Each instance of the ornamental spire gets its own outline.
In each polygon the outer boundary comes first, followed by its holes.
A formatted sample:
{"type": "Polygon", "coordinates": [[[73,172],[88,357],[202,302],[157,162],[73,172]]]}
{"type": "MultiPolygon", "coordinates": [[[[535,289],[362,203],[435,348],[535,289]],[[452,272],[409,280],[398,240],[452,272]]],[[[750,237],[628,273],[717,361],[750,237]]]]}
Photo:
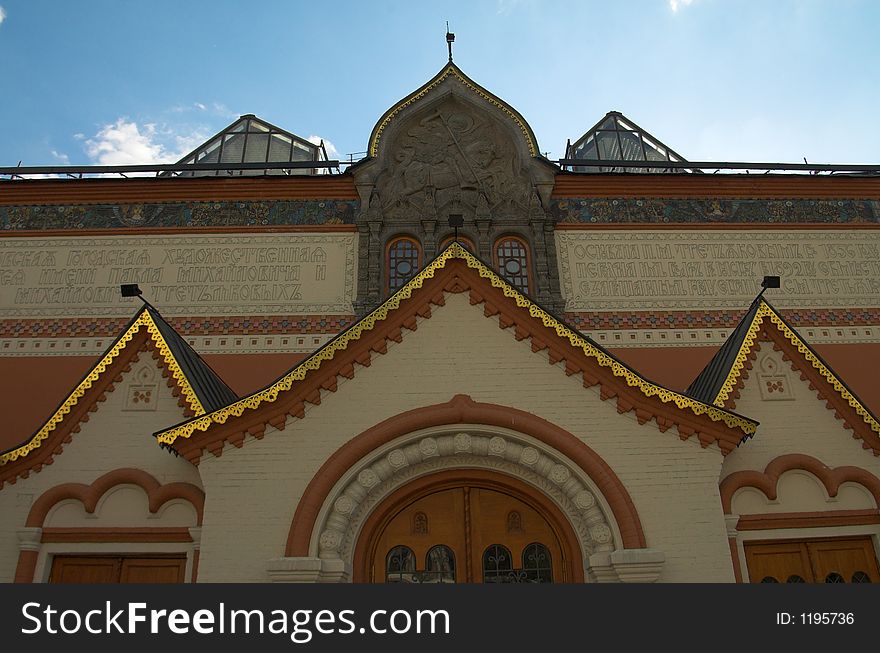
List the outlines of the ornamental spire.
{"type": "Polygon", "coordinates": [[[450,63],[453,61],[453,56],[452,49],[455,38],[455,35],[449,31],[449,24],[446,20],[447,30],[446,36],[446,40],[448,47],[448,59],[450,63]]]}

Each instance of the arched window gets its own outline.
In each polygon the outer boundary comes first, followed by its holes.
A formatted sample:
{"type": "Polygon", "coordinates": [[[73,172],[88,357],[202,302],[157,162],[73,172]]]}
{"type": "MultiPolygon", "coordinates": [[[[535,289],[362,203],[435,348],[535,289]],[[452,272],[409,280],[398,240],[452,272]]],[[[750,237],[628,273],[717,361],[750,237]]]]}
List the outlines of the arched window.
{"type": "Polygon", "coordinates": [[[421,266],[421,247],[417,241],[408,237],[399,237],[390,242],[387,255],[387,290],[392,293],[400,288],[415,275],[421,266]]]}
{"type": "MultiPolygon", "coordinates": [[[[459,244],[471,253],[477,253],[473,241],[467,237],[459,235],[457,241],[459,244]]],[[[451,235],[442,240],[439,249],[441,252],[447,248],[455,239],[455,237],[451,235]]]]}
{"type": "Polygon", "coordinates": [[[510,551],[505,546],[498,544],[493,544],[486,548],[483,555],[483,582],[509,582],[513,572],[512,563],[512,557],[510,551]]]}
{"type": "Polygon", "coordinates": [[[436,545],[429,550],[426,555],[426,582],[451,583],[455,583],[455,559],[453,551],[448,547],[444,545],[436,545]]]}
{"type": "Polygon", "coordinates": [[[509,283],[525,294],[530,293],[530,279],[528,245],[518,237],[506,236],[495,242],[495,263],[500,275],[509,283]]]}
{"type": "Polygon", "coordinates": [[[830,583],[834,584],[839,583],[845,583],[843,576],[836,572],[830,572],[826,577],[824,583],[830,583]]]}
{"type": "Polygon", "coordinates": [[[866,572],[862,571],[857,571],[852,575],[851,582],[854,583],[871,583],[870,576],[866,572]]]}
{"type": "Polygon", "coordinates": [[[522,554],[522,567],[528,582],[539,583],[553,583],[551,553],[545,545],[538,543],[532,543],[525,547],[522,554]]]}
{"type": "Polygon", "coordinates": [[[407,546],[398,545],[392,548],[386,556],[386,582],[414,582],[413,578],[415,570],[415,557],[413,551],[407,546]]]}

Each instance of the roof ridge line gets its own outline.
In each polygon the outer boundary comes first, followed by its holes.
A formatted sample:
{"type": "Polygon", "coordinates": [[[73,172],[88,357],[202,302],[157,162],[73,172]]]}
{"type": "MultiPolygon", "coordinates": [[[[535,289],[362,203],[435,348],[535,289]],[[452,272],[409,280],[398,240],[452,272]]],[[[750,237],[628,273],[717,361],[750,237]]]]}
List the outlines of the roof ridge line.
{"type": "Polygon", "coordinates": [[[204,414],[205,410],[148,309],[145,304],[134,316],[120,335],[116,338],[84,376],[72,391],[67,395],[53,412],[31,436],[27,441],[0,454],[0,467],[24,458],[40,447],[58,427],[85,395],[111,366],[142,328],[146,329],[148,340],[152,341],[162,358],[162,362],[169,370],[175,383],[180,387],[185,399],[193,412],[199,414],[204,414]]]}
{"type": "Polygon", "coordinates": [[[681,409],[688,409],[696,415],[706,415],[713,421],[721,421],[730,427],[739,428],[748,434],[755,433],[757,422],[721,407],[709,404],[651,382],[586,337],[564,323],[517,290],[457,242],[453,242],[415,276],[375,309],[271,384],[260,390],[220,409],[184,421],[154,434],[160,444],[172,445],[177,438],[189,438],[197,431],[206,431],[212,423],[224,423],[231,417],[240,417],[248,408],[256,409],[265,401],[274,402],[280,393],[290,390],[296,382],[303,381],[310,371],[319,369],[325,360],[331,360],[338,351],[346,349],[349,342],[358,340],[364,333],[372,330],[377,323],[384,320],[429,279],[451,259],[460,259],[522,308],[526,308],[533,318],[540,319],[544,326],[553,329],[557,334],[598,362],[600,366],[609,368],[614,376],[623,378],[629,387],[638,387],[646,396],[656,397],[663,403],[673,402],[681,409]]]}

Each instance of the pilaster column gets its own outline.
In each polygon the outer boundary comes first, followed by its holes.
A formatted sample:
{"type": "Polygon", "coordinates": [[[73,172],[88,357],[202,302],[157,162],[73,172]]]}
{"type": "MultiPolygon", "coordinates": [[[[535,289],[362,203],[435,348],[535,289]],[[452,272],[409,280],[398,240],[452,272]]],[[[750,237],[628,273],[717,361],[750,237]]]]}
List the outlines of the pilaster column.
{"type": "Polygon", "coordinates": [[[34,576],[38,557],[41,545],[42,528],[38,527],[23,527],[16,530],[19,546],[19,558],[14,579],[14,583],[30,583],[34,582],[34,576]]]}

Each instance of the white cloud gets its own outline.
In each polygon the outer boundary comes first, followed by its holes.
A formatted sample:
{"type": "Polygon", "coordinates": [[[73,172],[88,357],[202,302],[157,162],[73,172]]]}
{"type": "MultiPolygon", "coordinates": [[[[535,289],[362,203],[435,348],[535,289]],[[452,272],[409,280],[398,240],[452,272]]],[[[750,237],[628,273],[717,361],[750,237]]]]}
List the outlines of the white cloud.
{"type": "Polygon", "coordinates": [[[132,165],[156,163],[173,163],[197,146],[206,137],[200,132],[181,135],[166,126],[159,126],[154,123],[145,123],[141,125],[124,117],[119,117],[115,123],[105,125],[91,138],[85,139],[84,146],[86,153],[93,162],[100,165],[132,165]]]}
{"type": "Polygon", "coordinates": [[[69,156],[63,153],[59,153],[59,152],[55,150],[51,150],[51,154],[56,160],[65,165],[69,165],[70,163],[69,156]]]}
{"type": "Polygon", "coordinates": [[[7,15],[5,10],[1,5],[0,8],[0,23],[1,25],[4,21],[7,15]]]}
{"type": "Polygon", "coordinates": [[[339,156],[338,150],[332,142],[317,135],[311,135],[306,140],[319,146],[322,139],[329,159],[336,160],[339,156]]]}
{"type": "Polygon", "coordinates": [[[685,7],[689,6],[694,3],[695,0],[668,0],[669,6],[673,13],[677,13],[681,9],[685,7]]]}
{"type": "Polygon", "coordinates": [[[206,105],[202,103],[198,102],[193,102],[192,105],[183,105],[183,104],[172,106],[168,111],[172,113],[182,113],[192,111],[196,109],[203,111],[207,109],[206,105]]]}
{"type": "Polygon", "coordinates": [[[496,5],[496,14],[506,14],[511,12],[520,4],[522,0],[497,0],[496,5]]]}
{"type": "MultiPolygon", "coordinates": [[[[331,160],[339,160],[339,152],[332,142],[317,135],[311,135],[306,140],[319,146],[322,141],[327,154],[327,158],[331,160]]],[[[329,174],[332,172],[329,168],[318,169],[318,174],[329,174]]]]}
{"type": "Polygon", "coordinates": [[[227,118],[232,119],[240,117],[241,114],[236,112],[231,111],[225,104],[217,102],[213,102],[212,107],[213,111],[218,115],[227,118]]]}

